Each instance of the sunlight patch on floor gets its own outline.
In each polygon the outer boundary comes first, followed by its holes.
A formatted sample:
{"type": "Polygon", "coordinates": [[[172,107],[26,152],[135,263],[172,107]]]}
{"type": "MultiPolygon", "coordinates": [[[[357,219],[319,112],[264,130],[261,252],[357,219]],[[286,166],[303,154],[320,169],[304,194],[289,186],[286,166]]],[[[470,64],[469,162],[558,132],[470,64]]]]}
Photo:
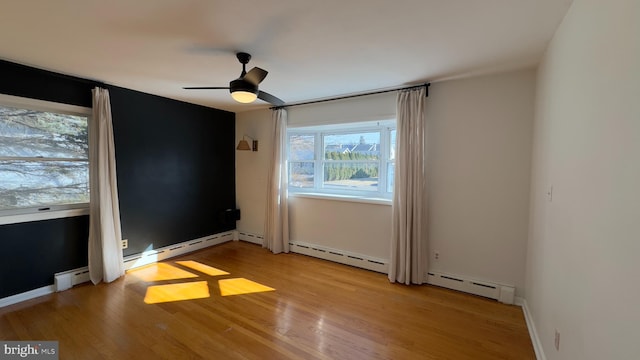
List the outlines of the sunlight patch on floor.
{"type": "Polygon", "coordinates": [[[192,278],[198,277],[198,275],[165,263],[158,263],[127,271],[128,273],[146,282],[181,279],[192,278]]]}
{"type": "Polygon", "coordinates": [[[218,281],[219,286],[222,297],[223,296],[237,295],[254,293],[261,292],[273,291],[277,289],[275,289],[249,280],[244,278],[236,278],[232,279],[223,279],[218,281]]]}
{"type": "MultiPolygon", "coordinates": [[[[127,273],[145,282],[154,282],[171,281],[171,284],[158,284],[147,287],[144,302],[148,304],[154,304],[197,299],[210,298],[209,281],[215,281],[207,276],[212,277],[230,275],[228,272],[194,260],[175,261],[173,265],[169,263],[156,263],[133,269],[127,271],[127,273]],[[188,281],[176,283],[170,280],[181,280],[183,279],[188,281]],[[180,267],[185,267],[192,271],[185,270],[180,267]]],[[[218,285],[221,296],[227,296],[249,294],[263,292],[275,291],[275,289],[244,278],[218,279],[218,285]]]]}
{"type": "Polygon", "coordinates": [[[210,297],[207,281],[200,281],[194,282],[163,285],[148,286],[144,300],[145,304],[153,304],[169,302],[189,300],[206,298],[210,297]]]}
{"type": "Polygon", "coordinates": [[[187,261],[176,261],[177,264],[184,266],[211,276],[229,275],[229,273],[225,271],[206,265],[196,261],[189,260],[187,261]]]}

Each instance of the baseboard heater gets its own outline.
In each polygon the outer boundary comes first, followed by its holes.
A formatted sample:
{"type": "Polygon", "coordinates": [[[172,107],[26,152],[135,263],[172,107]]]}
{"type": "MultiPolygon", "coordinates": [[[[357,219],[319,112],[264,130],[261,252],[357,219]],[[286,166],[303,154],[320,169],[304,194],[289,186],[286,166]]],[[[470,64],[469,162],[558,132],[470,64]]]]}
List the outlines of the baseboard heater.
{"type": "Polygon", "coordinates": [[[332,248],[296,241],[292,241],[290,244],[290,250],[293,252],[314,257],[339,263],[387,274],[388,270],[388,264],[386,260],[356,253],[353,253],[338,249],[332,248]]]}
{"type": "Polygon", "coordinates": [[[130,256],[124,258],[124,262],[125,270],[129,270],[138,267],[150,264],[167,259],[202,249],[211,246],[230,241],[234,239],[233,231],[223,233],[192,240],[180,243],[130,256]]]}
{"type": "Polygon", "coordinates": [[[260,245],[264,244],[263,243],[264,237],[261,235],[254,234],[247,232],[242,231],[238,231],[238,239],[244,241],[260,245]]]}
{"type": "MultiPolygon", "coordinates": [[[[318,258],[352,266],[374,271],[384,273],[388,273],[388,265],[387,260],[375,258],[365,255],[328,247],[297,241],[290,241],[290,251],[293,252],[318,258]]],[[[263,235],[254,234],[244,231],[238,231],[238,236],[239,240],[262,245],[264,239],[263,235]]]]}
{"type": "Polygon", "coordinates": [[[512,286],[483,281],[480,281],[450,274],[435,272],[427,272],[427,283],[433,285],[468,293],[494,299],[506,304],[513,304],[514,302],[515,288],[512,286]]]}
{"type": "Polygon", "coordinates": [[[69,271],[54,274],[54,283],[55,291],[61,291],[69,289],[74,286],[89,281],[89,271],[87,267],[83,267],[85,268],[81,268],[69,271]]]}
{"type": "MultiPolygon", "coordinates": [[[[513,286],[484,281],[480,281],[460,276],[437,272],[428,272],[427,277],[427,283],[433,285],[460,291],[497,300],[503,303],[510,304],[514,303],[515,288],[513,286]]],[[[290,241],[290,251],[296,253],[366,269],[382,273],[388,273],[388,261],[342,250],[298,241],[290,241]]],[[[263,241],[263,236],[239,230],[238,235],[239,240],[255,243],[261,245],[263,241]]]]}
{"type": "MultiPolygon", "coordinates": [[[[167,259],[195,251],[211,246],[233,240],[233,232],[228,232],[192,240],[180,243],[130,256],[124,258],[124,266],[125,270],[129,270],[138,267],[150,264],[167,259]]],[[[61,291],[66,290],[76,285],[90,281],[88,267],[84,267],[64,272],[54,274],[54,285],[55,291],[61,291]]]]}

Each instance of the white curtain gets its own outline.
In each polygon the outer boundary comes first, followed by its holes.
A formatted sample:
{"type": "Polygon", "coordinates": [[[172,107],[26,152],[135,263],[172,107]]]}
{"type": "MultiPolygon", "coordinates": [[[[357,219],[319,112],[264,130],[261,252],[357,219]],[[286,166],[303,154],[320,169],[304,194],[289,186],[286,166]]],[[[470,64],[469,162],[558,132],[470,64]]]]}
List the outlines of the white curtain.
{"type": "Polygon", "coordinates": [[[269,249],[275,254],[283,252],[289,252],[289,234],[287,193],[288,191],[288,180],[286,150],[287,112],[284,108],[274,109],[272,116],[274,125],[273,132],[273,151],[270,163],[268,178],[268,188],[266,208],[265,232],[263,246],[269,249]]]}
{"type": "Polygon", "coordinates": [[[391,282],[398,282],[408,284],[423,284],[427,266],[426,249],[426,125],[425,115],[426,87],[408,90],[399,92],[397,98],[397,137],[396,166],[394,178],[394,193],[392,211],[392,227],[391,258],[388,277],[391,282]]]}
{"type": "Polygon", "coordinates": [[[94,285],[102,281],[111,282],[124,275],[123,257],[121,243],[121,228],[117,186],[114,141],[109,93],[107,89],[95,88],[93,92],[93,113],[89,128],[90,208],[89,251],[88,255],[90,278],[94,285]]]}

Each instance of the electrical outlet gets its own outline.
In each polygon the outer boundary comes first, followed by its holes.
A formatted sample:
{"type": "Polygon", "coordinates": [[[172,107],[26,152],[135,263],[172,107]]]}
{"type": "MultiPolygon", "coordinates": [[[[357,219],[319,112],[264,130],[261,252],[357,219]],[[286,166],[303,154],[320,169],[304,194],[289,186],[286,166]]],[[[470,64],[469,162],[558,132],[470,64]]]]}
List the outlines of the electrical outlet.
{"type": "Polygon", "coordinates": [[[554,345],[556,350],[559,351],[560,343],[560,334],[558,330],[556,328],[555,332],[555,336],[554,345]]]}
{"type": "Polygon", "coordinates": [[[122,249],[127,249],[128,247],[128,239],[124,239],[123,241],[122,239],[122,249]]]}
{"type": "Polygon", "coordinates": [[[439,251],[435,251],[434,254],[434,258],[435,260],[439,260],[440,256],[440,255],[439,251]]]}

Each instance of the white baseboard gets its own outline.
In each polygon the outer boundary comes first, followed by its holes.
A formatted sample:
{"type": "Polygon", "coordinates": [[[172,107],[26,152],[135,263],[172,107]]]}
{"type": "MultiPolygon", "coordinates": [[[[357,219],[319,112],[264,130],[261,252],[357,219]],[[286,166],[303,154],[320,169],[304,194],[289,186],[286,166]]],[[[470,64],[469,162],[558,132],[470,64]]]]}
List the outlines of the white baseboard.
{"type": "Polygon", "coordinates": [[[0,299],[0,308],[11,305],[28,300],[38,297],[50,294],[55,292],[55,288],[54,285],[49,285],[43,287],[32,290],[22,293],[14,295],[0,299]]]}
{"type": "Polygon", "coordinates": [[[252,243],[260,245],[262,245],[264,239],[263,235],[254,234],[249,232],[243,231],[238,231],[238,239],[243,241],[252,243]]]}
{"type": "Polygon", "coordinates": [[[386,274],[388,271],[388,261],[384,259],[381,259],[361,254],[350,252],[343,250],[297,241],[290,241],[290,251],[296,253],[310,256],[343,264],[365,269],[386,274]]]}
{"type": "Polygon", "coordinates": [[[514,304],[515,300],[515,286],[496,282],[475,279],[464,276],[433,271],[428,271],[426,275],[426,282],[429,284],[481,296],[497,300],[506,304],[514,304]]]}
{"type": "Polygon", "coordinates": [[[132,255],[124,258],[124,264],[125,270],[128,270],[160,261],[202,249],[207,247],[224,243],[233,240],[233,231],[222,233],[196,239],[144,252],[140,254],[132,255]]]}
{"type": "MultiPolygon", "coordinates": [[[[130,256],[124,258],[124,264],[125,270],[128,270],[160,261],[226,242],[233,240],[233,231],[217,234],[180,243],[130,256]]],[[[51,285],[32,290],[0,299],[0,308],[11,305],[55,292],[65,290],[75,285],[89,281],[88,267],[86,267],[76,269],[54,274],[54,278],[58,281],[51,285]]]]}
{"type": "MultiPolygon", "coordinates": [[[[362,254],[354,253],[339,249],[331,248],[324,246],[297,241],[290,241],[290,252],[297,253],[335,262],[374,271],[384,273],[388,273],[388,261],[383,259],[376,258],[362,254]]],[[[261,245],[263,244],[264,236],[240,230],[238,233],[239,240],[261,245]]]]}
{"type": "Polygon", "coordinates": [[[514,299],[514,305],[516,305],[522,307],[524,306],[524,303],[525,299],[521,297],[516,296],[514,299]]]}
{"type": "Polygon", "coordinates": [[[90,280],[88,267],[84,267],[64,272],[54,274],[54,288],[56,292],[63,291],[68,289],[78,284],[84,283],[90,280]]]}
{"type": "Polygon", "coordinates": [[[537,360],[547,360],[539,337],[536,329],[534,321],[527,304],[526,299],[520,298],[526,323],[528,328],[534,350],[537,360]]]}

